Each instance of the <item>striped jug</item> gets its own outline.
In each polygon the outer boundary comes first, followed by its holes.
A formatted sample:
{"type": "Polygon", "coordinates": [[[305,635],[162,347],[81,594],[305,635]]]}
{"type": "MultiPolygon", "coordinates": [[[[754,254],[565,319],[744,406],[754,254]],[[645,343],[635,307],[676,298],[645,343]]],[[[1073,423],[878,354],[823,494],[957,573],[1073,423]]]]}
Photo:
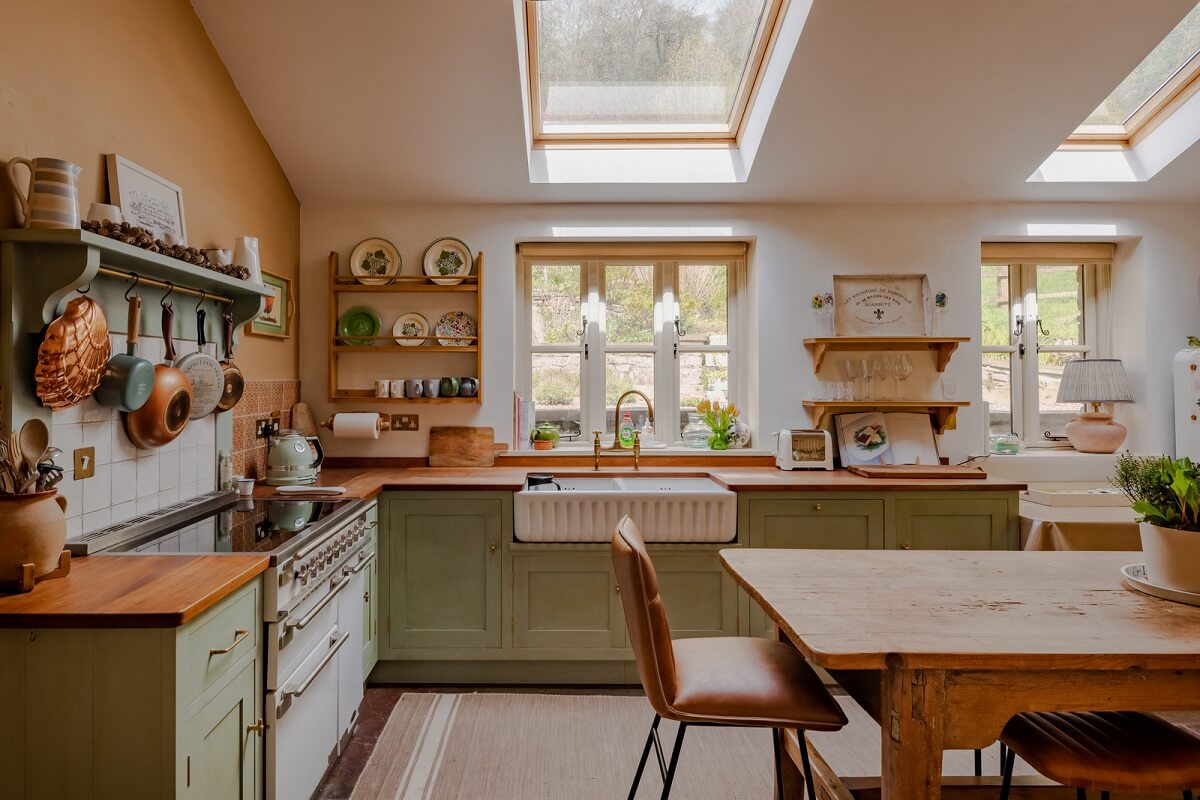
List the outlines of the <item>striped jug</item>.
{"type": "Polygon", "coordinates": [[[43,228],[68,229],[80,227],[77,179],[82,170],[80,166],[62,159],[43,157],[29,159],[17,157],[7,162],[7,171],[23,217],[23,228],[43,228]],[[24,164],[30,172],[28,193],[22,191],[16,170],[17,164],[24,164]]]}

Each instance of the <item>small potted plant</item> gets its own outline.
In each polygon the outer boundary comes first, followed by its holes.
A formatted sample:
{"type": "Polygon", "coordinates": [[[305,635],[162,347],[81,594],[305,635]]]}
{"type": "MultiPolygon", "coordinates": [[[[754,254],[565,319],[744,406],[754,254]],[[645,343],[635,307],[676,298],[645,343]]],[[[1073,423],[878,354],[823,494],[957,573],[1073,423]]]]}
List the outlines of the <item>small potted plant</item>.
{"type": "Polygon", "coordinates": [[[531,441],[532,445],[535,450],[549,450],[556,447],[561,435],[558,427],[548,422],[544,422],[537,425],[531,433],[531,441]]]}
{"type": "Polygon", "coordinates": [[[731,442],[731,433],[735,433],[735,423],[740,413],[739,409],[732,403],[723,406],[717,401],[702,400],[697,406],[697,411],[711,432],[708,441],[709,450],[726,450],[730,448],[731,442]]]}
{"type": "Polygon", "coordinates": [[[1185,592],[1200,593],[1200,469],[1187,458],[1173,459],[1167,456],[1151,457],[1138,457],[1125,453],[1118,458],[1113,484],[1129,498],[1138,517],[1143,554],[1148,580],[1160,586],[1185,592]]]}

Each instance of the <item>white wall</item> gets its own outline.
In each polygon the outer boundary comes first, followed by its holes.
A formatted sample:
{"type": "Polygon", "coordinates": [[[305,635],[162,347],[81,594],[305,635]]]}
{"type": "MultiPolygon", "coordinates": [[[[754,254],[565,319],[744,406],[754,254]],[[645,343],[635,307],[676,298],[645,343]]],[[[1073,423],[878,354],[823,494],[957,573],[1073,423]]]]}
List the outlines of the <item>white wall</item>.
{"type": "MultiPolygon", "coordinates": [[[[751,257],[751,339],[757,349],[757,387],[749,406],[755,434],[807,423],[800,401],[813,395],[811,363],[801,341],[809,332],[808,297],[829,288],[834,273],[925,272],[933,288],[949,294],[945,334],[979,336],[979,245],[982,240],[1016,240],[1062,232],[1061,239],[1120,241],[1114,275],[1114,350],[1126,363],[1138,402],[1118,413],[1131,429],[1129,446],[1138,451],[1170,450],[1173,440],[1170,361],[1188,333],[1200,332],[1200,205],[1058,204],[856,206],[815,205],[650,205],[331,206],[309,203],[302,208],[300,314],[301,394],[320,419],[335,411],[384,409],[388,406],[329,404],[327,396],[328,293],[327,260],[330,249],[338,251],[344,264],[353,246],[365,237],[382,236],[394,242],[403,254],[405,274],[418,274],[424,246],[439,236],[456,236],[487,255],[485,273],[483,407],[391,405],[390,410],[420,413],[421,434],[386,434],[377,442],[331,442],[331,455],[424,455],[430,424],[474,424],[495,426],[498,441],[510,440],[514,364],[515,243],[524,239],[561,235],[561,228],[613,228],[617,238],[631,238],[630,227],[651,236],[656,226],[726,230],[729,236],[754,239],[751,257]]],[[[942,437],[942,453],[958,460],[978,452],[983,437],[978,341],[959,349],[946,376],[958,385],[958,396],[976,404],[959,414],[959,429],[942,437]]],[[[430,376],[461,373],[441,355],[402,356],[372,355],[370,363],[380,377],[405,377],[415,358],[430,376]]],[[[381,307],[386,330],[402,309],[390,299],[357,298],[381,307]]],[[[917,375],[910,396],[934,389],[932,374],[917,375]]]]}

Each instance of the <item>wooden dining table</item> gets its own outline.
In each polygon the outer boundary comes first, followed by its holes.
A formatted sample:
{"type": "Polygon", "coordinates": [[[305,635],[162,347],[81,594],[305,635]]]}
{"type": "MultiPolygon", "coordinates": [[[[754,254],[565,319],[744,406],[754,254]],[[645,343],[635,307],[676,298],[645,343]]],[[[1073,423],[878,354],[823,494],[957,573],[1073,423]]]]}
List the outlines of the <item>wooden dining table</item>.
{"type": "MultiPolygon", "coordinates": [[[[1124,585],[1119,569],[1137,559],[1137,553],[781,550],[752,548],[723,550],[723,565],[775,623],[779,636],[828,673],[880,724],[881,764],[877,780],[848,781],[833,773],[820,753],[813,754],[818,798],[905,800],[997,796],[995,779],[942,779],[943,750],[988,748],[1012,715],[1027,711],[1106,710],[1180,711],[1200,709],[1200,609],[1151,597],[1124,585]]],[[[1018,781],[1012,797],[1074,797],[1074,793],[1036,778],[1018,781]]]]}

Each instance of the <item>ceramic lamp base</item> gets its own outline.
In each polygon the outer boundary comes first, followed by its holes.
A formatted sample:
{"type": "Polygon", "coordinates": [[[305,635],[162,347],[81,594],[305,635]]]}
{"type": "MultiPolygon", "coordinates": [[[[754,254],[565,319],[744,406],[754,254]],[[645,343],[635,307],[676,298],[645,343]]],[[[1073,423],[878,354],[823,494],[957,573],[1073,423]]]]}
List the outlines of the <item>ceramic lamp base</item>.
{"type": "Polygon", "coordinates": [[[1081,414],[1079,418],[1067,424],[1065,430],[1068,440],[1077,451],[1088,453],[1110,454],[1115,452],[1125,440],[1127,433],[1126,427],[1113,421],[1111,414],[1100,412],[1088,412],[1081,414]]]}

